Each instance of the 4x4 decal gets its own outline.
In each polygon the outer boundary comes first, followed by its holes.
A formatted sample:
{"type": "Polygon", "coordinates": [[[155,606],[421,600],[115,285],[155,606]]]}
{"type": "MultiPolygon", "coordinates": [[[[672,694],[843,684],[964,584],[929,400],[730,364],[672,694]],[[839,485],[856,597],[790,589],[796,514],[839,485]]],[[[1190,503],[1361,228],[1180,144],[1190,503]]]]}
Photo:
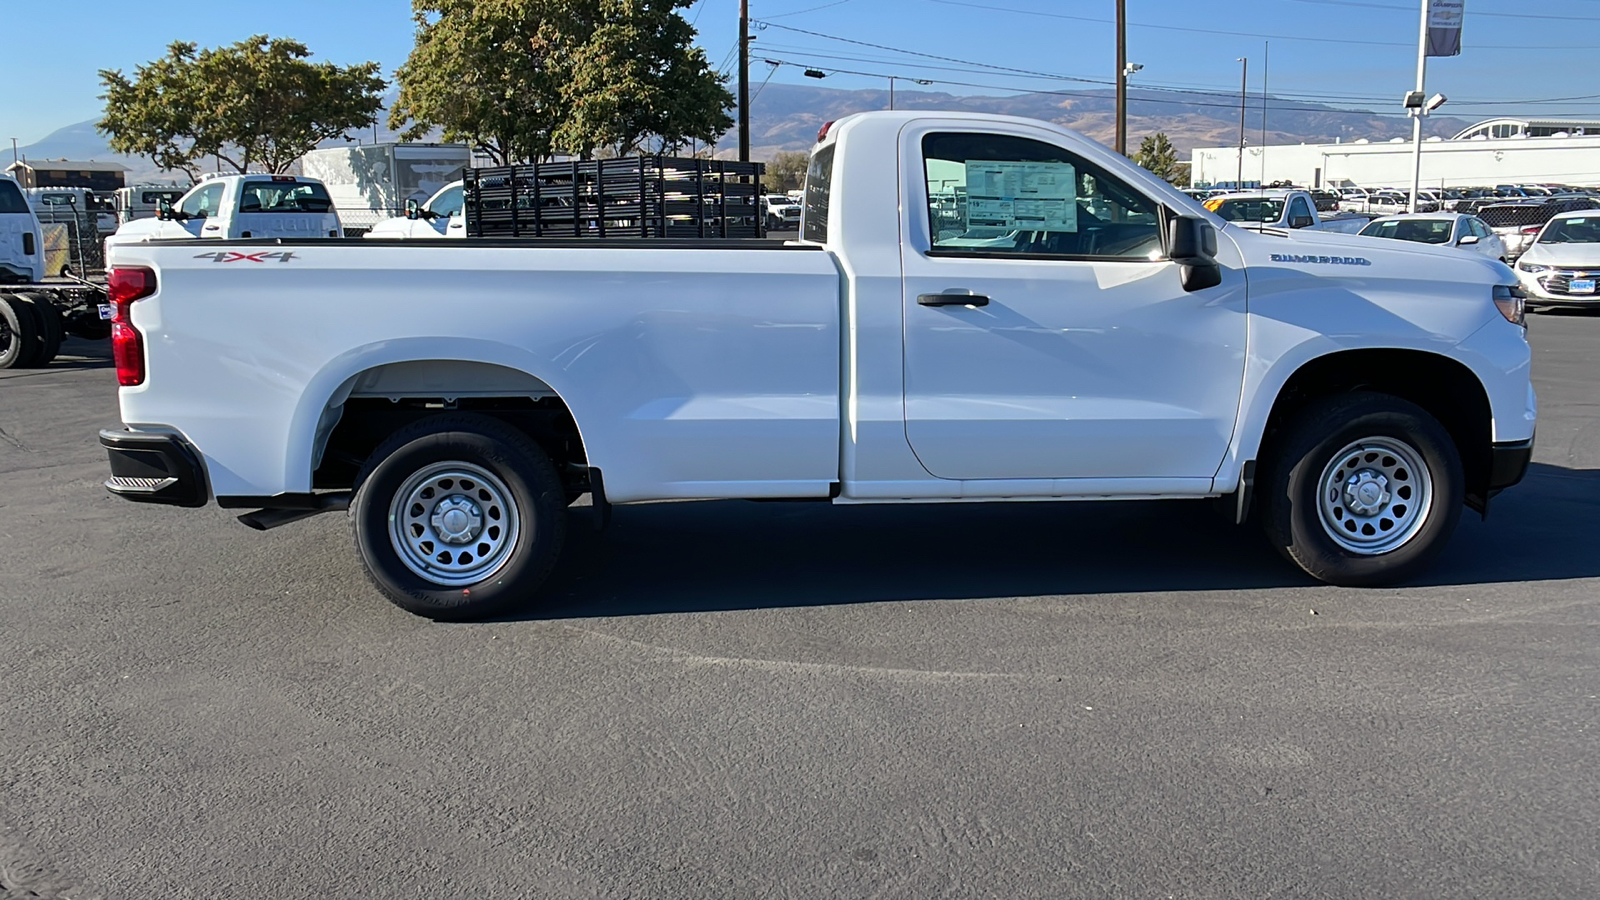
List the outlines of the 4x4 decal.
{"type": "Polygon", "coordinates": [[[231,251],[218,251],[198,254],[193,258],[198,259],[210,259],[214,262],[221,263],[230,263],[242,261],[261,263],[274,259],[285,264],[296,257],[293,252],[271,252],[243,253],[231,251]]]}

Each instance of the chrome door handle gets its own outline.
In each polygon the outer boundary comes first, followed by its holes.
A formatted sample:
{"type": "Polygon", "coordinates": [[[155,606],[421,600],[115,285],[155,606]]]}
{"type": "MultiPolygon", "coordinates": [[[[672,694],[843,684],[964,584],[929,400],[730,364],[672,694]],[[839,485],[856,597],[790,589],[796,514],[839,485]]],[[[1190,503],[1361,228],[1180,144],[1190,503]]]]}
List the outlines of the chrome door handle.
{"type": "Polygon", "coordinates": [[[961,305],[979,307],[987,306],[990,302],[990,298],[984,295],[957,293],[933,293],[919,295],[918,300],[919,305],[934,307],[954,305],[961,305]]]}

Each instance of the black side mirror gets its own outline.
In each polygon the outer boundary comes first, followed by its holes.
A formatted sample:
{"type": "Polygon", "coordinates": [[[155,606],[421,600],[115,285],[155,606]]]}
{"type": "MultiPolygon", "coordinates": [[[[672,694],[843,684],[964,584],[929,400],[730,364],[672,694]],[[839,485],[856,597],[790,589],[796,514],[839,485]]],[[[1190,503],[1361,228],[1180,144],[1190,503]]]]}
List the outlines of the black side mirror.
{"type": "Polygon", "coordinates": [[[1290,229],[1299,229],[1309,227],[1314,224],[1314,219],[1310,216],[1301,215],[1292,217],[1290,221],[1290,229]]]}
{"type": "Polygon", "coordinates": [[[405,218],[413,220],[420,218],[420,204],[414,199],[407,199],[404,204],[405,218]]]}
{"type": "Polygon", "coordinates": [[[1181,277],[1184,290],[1191,292],[1221,285],[1221,268],[1215,258],[1219,246],[1215,228],[1203,218],[1196,216],[1177,216],[1170,220],[1168,239],[1168,258],[1181,266],[1181,277]]]}
{"type": "Polygon", "coordinates": [[[157,202],[157,218],[161,220],[169,220],[174,219],[172,201],[166,198],[160,198],[157,202]]]}

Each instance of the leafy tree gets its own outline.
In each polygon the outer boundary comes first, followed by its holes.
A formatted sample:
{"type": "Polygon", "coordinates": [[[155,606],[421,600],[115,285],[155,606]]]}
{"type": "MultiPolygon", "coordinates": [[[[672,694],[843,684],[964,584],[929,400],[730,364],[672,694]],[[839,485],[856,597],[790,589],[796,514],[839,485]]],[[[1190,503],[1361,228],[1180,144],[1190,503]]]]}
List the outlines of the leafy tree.
{"type": "Polygon", "coordinates": [[[397,74],[402,89],[389,122],[409,139],[441,126],[447,140],[463,140],[482,147],[501,164],[564,152],[587,156],[606,146],[626,155],[653,139],[666,147],[694,140],[712,141],[731,127],[732,98],[700,49],[693,46],[694,30],[679,12],[695,0],[412,0],[417,27],[416,46],[397,74]]]}
{"type": "Polygon", "coordinates": [[[1160,132],[1142,139],[1139,149],[1135,155],[1134,161],[1152,173],[1171,183],[1176,183],[1179,175],[1176,151],[1165,134],[1160,132]]]}
{"type": "Polygon", "coordinates": [[[254,169],[280,173],[321,142],[375,123],[385,85],[375,61],[348,67],[307,61],[312,52],[301,42],[258,35],[222,48],[201,50],[192,42],[173,42],[166,56],[138,67],[131,81],[119,70],[100,70],[106,112],[96,126],[116,152],[146,156],[163,168],[182,170],[197,178],[203,158],[215,156],[241,173],[254,169]]]}
{"type": "Polygon", "coordinates": [[[809,155],[803,152],[792,152],[780,151],[773,156],[766,166],[766,184],[769,189],[777,191],[798,190],[802,185],[809,161],[809,155]]]}

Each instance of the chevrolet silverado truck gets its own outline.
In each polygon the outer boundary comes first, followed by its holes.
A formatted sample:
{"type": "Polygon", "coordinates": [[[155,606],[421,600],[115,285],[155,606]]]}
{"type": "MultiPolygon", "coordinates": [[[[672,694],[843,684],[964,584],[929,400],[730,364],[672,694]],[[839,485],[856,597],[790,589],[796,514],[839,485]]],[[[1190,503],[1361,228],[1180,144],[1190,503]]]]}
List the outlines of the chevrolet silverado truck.
{"type": "Polygon", "coordinates": [[[359,562],[377,589],[405,610],[440,619],[479,617],[531,601],[560,555],[569,504],[588,493],[601,521],[615,503],[734,498],[856,504],[1215,498],[1231,520],[1259,519],[1271,544],[1312,576],[1340,586],[1385,584],[1417,574],[1447,542],[1464,506],[1484,513],[1492,495],[1523,477],[1537,418],[1521,294],[1505,264],[1442,248],[1303,230],[1245,229],[1226,221],[1099,144],[1049,123],[977,114],[899,111],[856,114],[826,128],[810,157],[799,240],[448,239],[411,241],[164,241],[114,246],[109,277],[122,428],[102,432],[113,493],[133,501],[240,509],[245,524],[265,529],[328,510],[346,510],[359,562]]]}
{"type": "Polygon", "coordinates": [[[1205,208],[1225,219],[1247,228],[1302,229],[1355,234],[1371,220],[1371,215],[1339,214],[1323,217],[1311,193],[1307,191],[1277,189],[1254,192],[1240,192],[1218,195],[1204,201],[1205,208]]]}
{"type": "Polygon", "coordinates": [[[325,186],[318,179],[289,175],[249,174],[211,176],[190,189],[174,204],[160,198],[157,217],[134,219],[123,223],[104,241],[108,256],[113,246],[147,241],[198,238],[213,240],[342,237],[342,227],[325,186]]]}

